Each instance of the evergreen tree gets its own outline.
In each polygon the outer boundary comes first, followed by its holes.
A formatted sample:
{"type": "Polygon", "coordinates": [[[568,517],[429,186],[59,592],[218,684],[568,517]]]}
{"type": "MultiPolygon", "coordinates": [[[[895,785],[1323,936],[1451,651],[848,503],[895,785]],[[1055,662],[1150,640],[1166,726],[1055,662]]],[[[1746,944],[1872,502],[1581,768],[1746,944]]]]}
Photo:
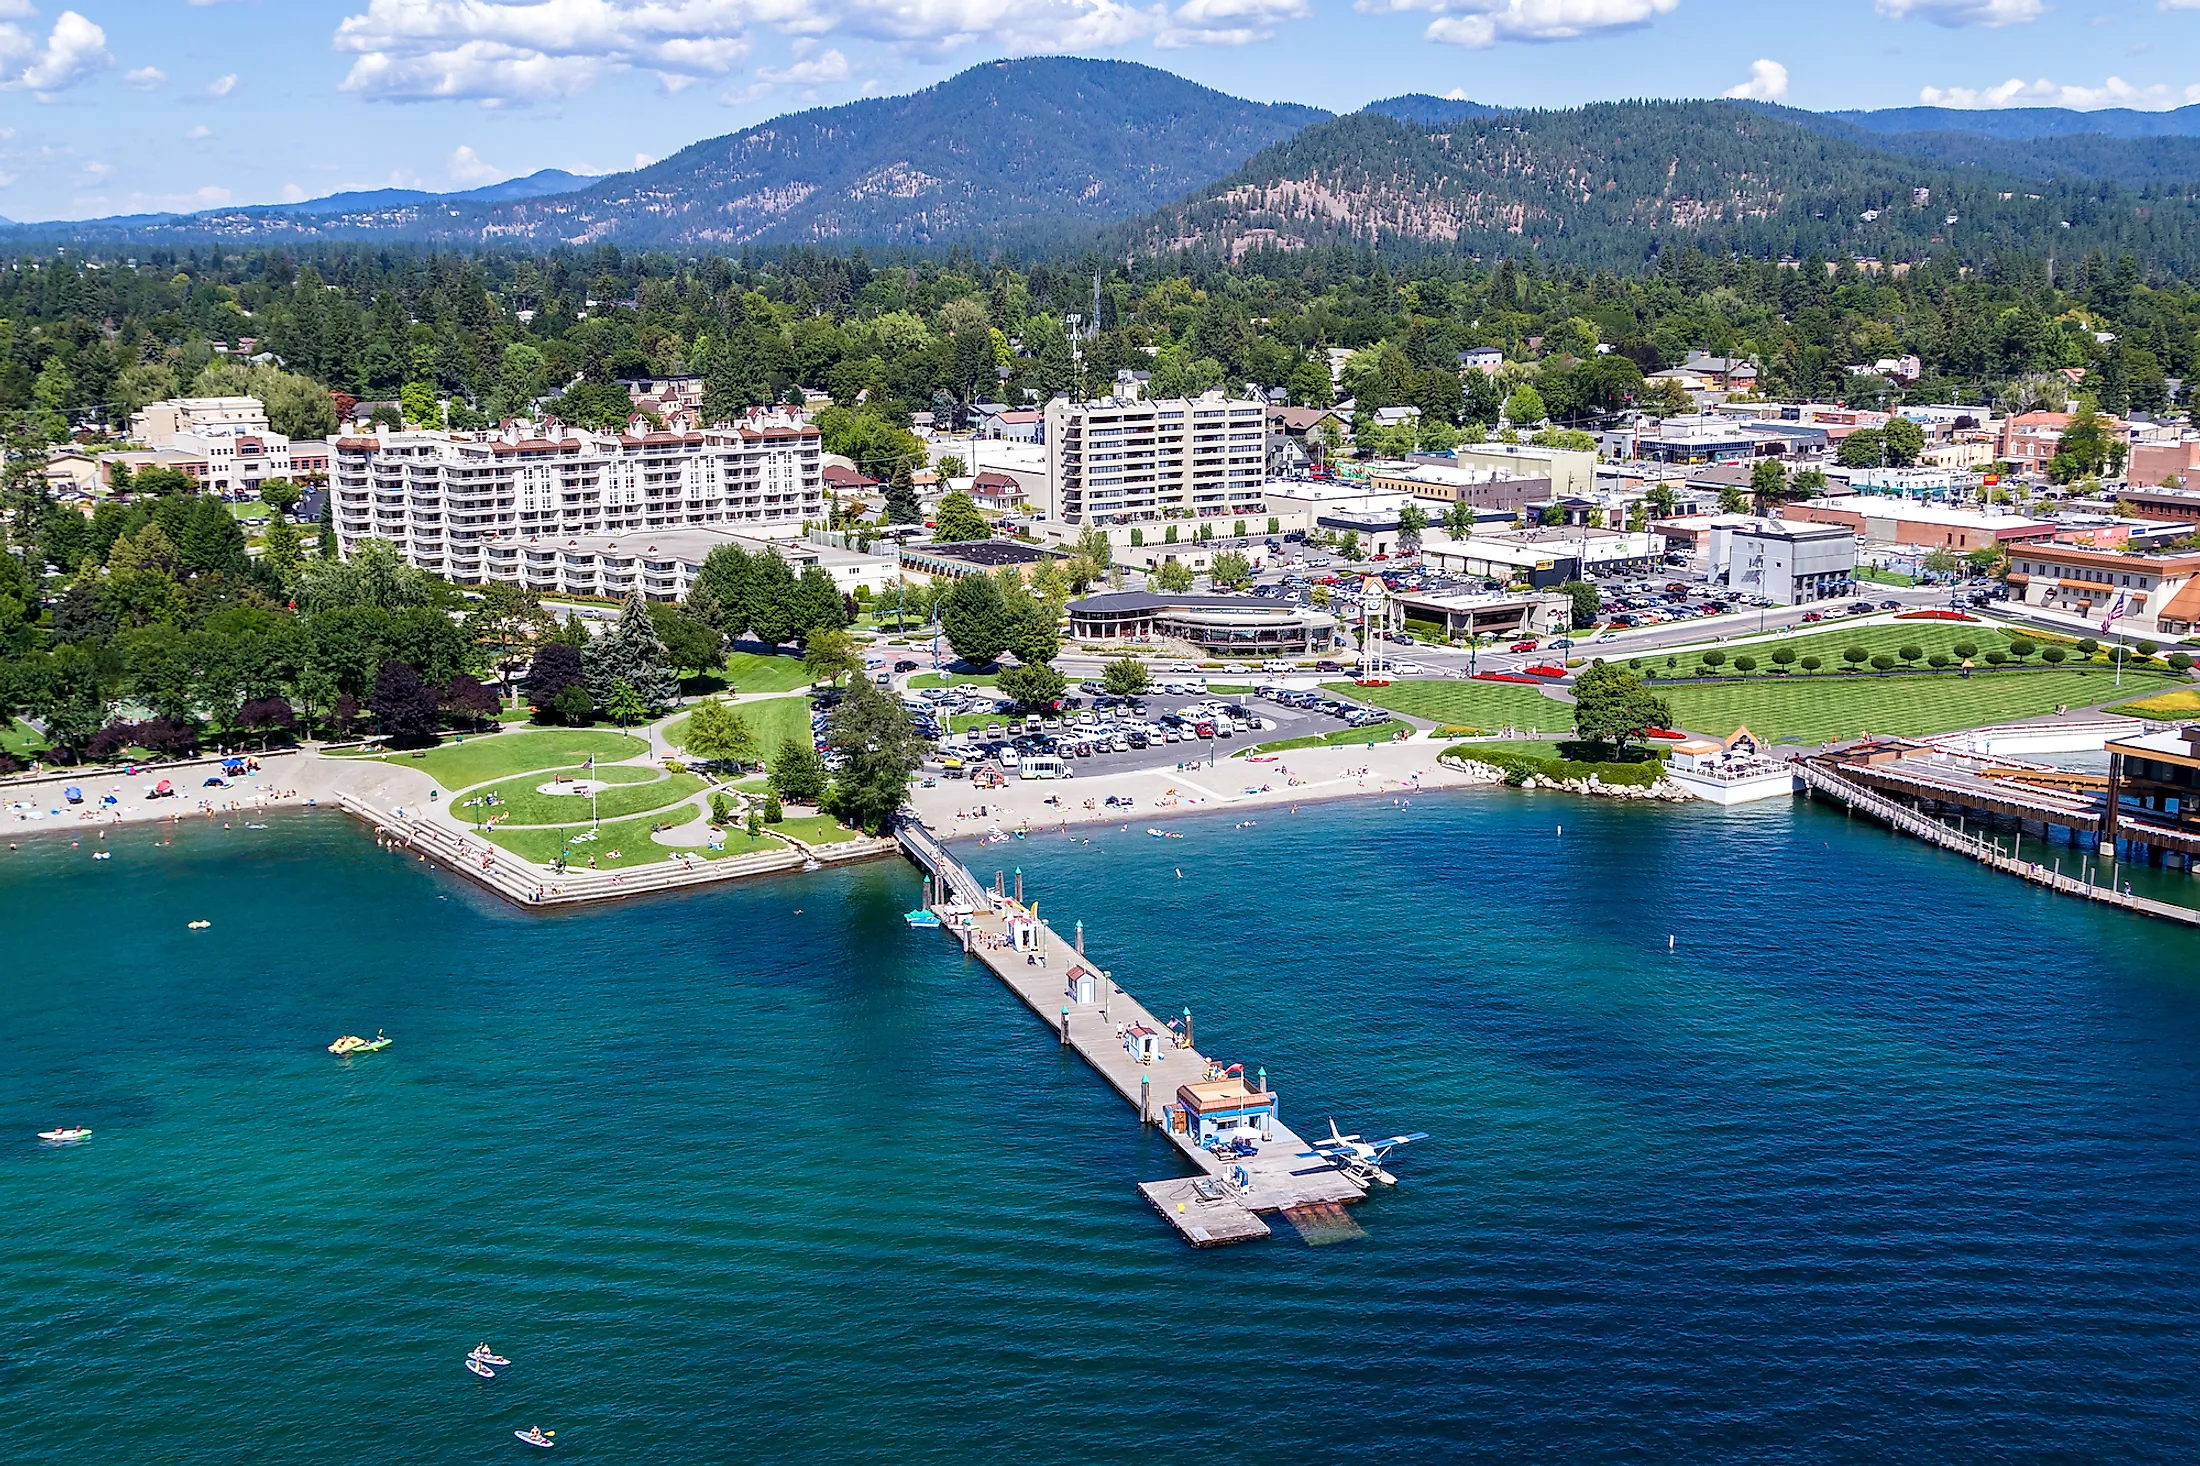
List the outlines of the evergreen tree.
{"type": "Polygon", "coordinates": [[[323,560],[334,562],[338,555],[338,543],[333,522],[333,492],[324,490],[321,507],[318,552],[323,560]]]}
{"type": "Polygon", "coordinates": [[[908,462],[896,462],[889,478],[885,493],[886,517],[890,523],[901,524],[921,523],[922,515],[908,462]]]}
{"type": "Polygon", "coordinates": [[[990,665],[1011,648],[1018,630],[1018,612],[1004,599],[999,584],[989,575],[973,574],[954,582],[939,609],[941,627],[958,658],[975,665],[990,665]]]}
{"type": "Polygon", "coordinates": [[[678,695],[678,680],[665,664],[665,654],[642,596],[637,591],[628,595],[614,628],[582,650],[584,674],[592,703],[600,709],[613,709],[616,683],[624,682],[649,715],[671,707],[678,695]]]}
{"type": "Polygon", "coordinates": [[[743,619],[757,639],[776,647],[796,639],[805,628],[800,625],[796,578],[786,560],[775,553],[764,551],[751,558],[743,602],[743,619]]]}
{"type": "Polygon", "coordinates": [[[814,747],[807,742],[789,737],[769,762],[768,779],[770,792],[784,802],[815,806],[822,800],[828,787],[829,775],[823,760],[814,747]]]}

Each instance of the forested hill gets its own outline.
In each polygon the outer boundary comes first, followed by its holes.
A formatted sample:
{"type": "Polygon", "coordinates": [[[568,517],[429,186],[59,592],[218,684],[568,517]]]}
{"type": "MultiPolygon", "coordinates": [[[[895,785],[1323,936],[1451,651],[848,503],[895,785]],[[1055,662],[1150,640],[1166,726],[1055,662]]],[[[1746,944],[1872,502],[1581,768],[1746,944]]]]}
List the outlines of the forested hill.
{"type": "Polygon", "coordinates": [[[2053,108],[1961,109],[1922,106],[1872,111],[1846,111],[1824,114],[1874,133],[1954,132],[2006,139],[2036,139],[2086,134],[2128,138],[2200,136],[2200,103],[2162,112],[2115,109],[2088,111],[2053,108]]]}
{"type": "Polygon", "coordinates": [[[1044,239],[1145,213],[1227,173],[1268,145],[1328,116],[1317,108],[1248,102],[1135,63],[1055,57],[987,63],[918,93],[790,114],[733,134],[697,143],[650,167],[596,181],[575,192],[533,199],[405,201],[335,213],[265,208],[68,227],[69,238],[158,242],[406,239],[456,244],[595,244],[701,247],[820,242],[924,245],[979,236],[1044,239]]]}
{"type": "Polygon", "coordinates": [[[2152,268],[2185,276],[2200,271],[2200,206],[2192,184],[2133,192],[2113,184],[2023,178],[2002,171],[1909,159],[1755,108],[1721,102],[1634,102],[1455,119],[1434,129],[1366,111],[1318,125],[1255,156],[1244,169],[1127,231],[1134,246],[1240,255],[1251,249],[1353,242],[1395,250],[1515,255],[1531,249],[1554,261],[1625,268],[1677,243],[1764,258],[1822,255],[1914,260],[1951,251],[1981,263],[2007,250],[2069,258],[2090,249],[2132,254],[2152,268]]]}

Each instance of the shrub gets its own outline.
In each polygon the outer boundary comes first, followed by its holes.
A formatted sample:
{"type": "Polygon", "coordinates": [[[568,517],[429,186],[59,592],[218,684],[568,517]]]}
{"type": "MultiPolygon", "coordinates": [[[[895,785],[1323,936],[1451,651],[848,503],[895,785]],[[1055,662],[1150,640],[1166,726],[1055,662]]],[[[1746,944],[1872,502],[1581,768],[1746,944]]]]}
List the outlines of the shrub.
{"type": "Polygon", "coordinates": [[[1985,659],[1991,666],[2001,666],[2009,660],[2009,654],[1997,649],[1986,653],[1985,659]]]}
{"type": "Polygon", "coordinates": [[[2160,649],[2159,644],[2151,640],[2142,640],[2135,644],[2136,648],[2141,657],[2151,658],[2157,654],[2160,649]]]}
{"type": "Polygon", "coordinates": [[[781,803],[775,795],[767,794],[763,807],[762,819],[767,824],[777,824],[783,821],[784,815],[781,803]]]}
{"type": "Polygon", "coordinates": [[[1736,657],[1734,663],[1735,669],[1742,673],[1750,673],[1755,671],[1759,665],[1755,657],[1745,653],[1736,657]]]}
{"type": "Polygon", "coordinates": [[[2010,656],[2019,660],[2027,659],[2038,651],[2038,644],[2024,637],[2016,637],[2011,640],[2007,650],[2010,656]]]}
{"type": "Polygon", "coordinates": [[[762,834],[762,822],[758,810],[751,805],[746,822],[746,832],[753,837],[762,834]]]}
{"type": "Polygon", "coordinates": [[[2194,658],[2185,652],[2174,652],[2166,659],[2171,669],[2180,673],[2188,672],[2194,664],[2194,658]]]}
{"type": "Polygon", "coordinates": [[[1952,650],[1957,658],[1966,660],[1974,658],[1978,655],[1979,648],[1975,642],[1965,640],[1955,644],[1952,650]]]}
{"type": "Polygon", "coordinates": [[[1868,663],[1877,671],[1884,672],[1891,670],[1896,666],[1896,658],[1885,653],[1878,653],[1871,656],[1868,663]]]}
{"type": "Polygon", "coordinates": [[[1797,652],[1791,647],[1783,646],[1774,650],[1771,654],[1771,659],[1777,666],[1785,668],[1794,664],[1797,659],[1797,652]]]}
{"type": "Polygon", "coordinates": [[[1819,671],[1824,664],[1822,658],[1814,654],[1802,656],[1799,664],[1806,673],[1819,671]]]}
{"type": "Polygon", "coordinates": [[[1913,644],[1906,644],[1898,648],[1897,655],[1901,660],[1907,663],[1913,663],[1923,658],[1924,654],[1923,650],[1920,646],[1913,644]]]}
{"type": "Polygon", "coordinates": [[[2044,660],[2050,664],[2060,664],[2065,660],[2068,654],[2067,649],[2059,645],[2048,645],[2043,649],[2041,654],[2044,660]]]}
{"type": "Polygon", "coordinates": [[[1673,669],[1678,667],[1679,663],[1678,655],[1670,654],[1666,657],[1665,664],[1668,669],[1673,669]]]}
{"type": "Polygon", "coordinates": [[[2096,653],[2099,649],[2100,643],[2092,637],[2080,638],[2077,644],[2079,651],[2089,657],[2096,653]]]}
{"type": "Polygon", "coordinates": [[[1727,652],[1714,648],[1703,652],[1700,657],[1701,664],[1708,668],[1716,669],[1724,665],[1727,660],[1727,652]]]}
{"type": "Polygon", "coordinates": [[[1845,661],[1853,667],[1860,666],[1869,660],[1870,654],[1867,648],[1860,646],[1849,646],[1842,654],[1845,661]]]}
{"type": "Polygon", "coordinates": [[[1639,657],[1629,658],[1628,664],[1629,668],[1638,671],[1643,667],[1643,659],[1639,657]]]}
{"type": "Polygon", "coordinates": [[[712,794],[709,803],[709,815],[710,823],[716,826],[723,827],[730,825],[735,817],[732,801],[723,792],[712,794]]]}

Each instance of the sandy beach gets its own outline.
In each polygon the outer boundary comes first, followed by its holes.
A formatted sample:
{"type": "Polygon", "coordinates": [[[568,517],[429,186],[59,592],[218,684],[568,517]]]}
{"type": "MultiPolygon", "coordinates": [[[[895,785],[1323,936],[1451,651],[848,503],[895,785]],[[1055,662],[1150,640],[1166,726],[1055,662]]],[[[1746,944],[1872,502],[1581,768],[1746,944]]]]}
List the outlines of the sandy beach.
{"type": "Polygon", "coordinates": [[[1408,742],[1302,749],[1278,755],[1273,763],[1225,757],[1180,768],[1172,761],[1153,768],[1059,781],[1011,780],[1005,787],[981,791],[966,781],[940,781],[935,787],[913,789],[909,803],[942,839],[1102,823],[1157,823],[1176,816],[1273,809],[1329,799],[1476,786],[1493,781],[1437,759],[1445,744],[1417,738],[1408,742]]]}
{"type": "Polygon", "coordinates": [[[325,757],[304,749],[259,755],[260,770],[229,778],[228,787],[205,787],[204,779],[221,771],[221,757],[195,760],[186,765],[128,774],[118,771],[70,771],[0,786],[0,834],[11,842],[43,834],[81,834],[115,826],[170,820],[236,818],[284,809],[334,805],[339,791],[358,792],[386,805],[425,801],[433,784],[424,773],[375,761],[325,757]],[[145,791],[165,778],[176,788],[175,797],[148,798],[145,791]],[[84,802],[70,805],[65,790],[78,788],[84,802]]]}

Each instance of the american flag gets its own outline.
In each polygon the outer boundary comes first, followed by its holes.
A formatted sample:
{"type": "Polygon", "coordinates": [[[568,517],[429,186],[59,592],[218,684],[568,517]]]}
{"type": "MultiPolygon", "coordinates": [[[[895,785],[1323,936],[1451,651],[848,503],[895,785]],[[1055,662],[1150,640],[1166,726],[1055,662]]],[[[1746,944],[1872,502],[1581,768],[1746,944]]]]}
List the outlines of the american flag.
{"type": "Polygon", "coordinates": [[[2119,593],[2110,607],[2106,616],[2101,625],[2101,630],[2110,630],[2114,622],[2128,614],[2128,605],[2126,595],[2119,593]]]}

